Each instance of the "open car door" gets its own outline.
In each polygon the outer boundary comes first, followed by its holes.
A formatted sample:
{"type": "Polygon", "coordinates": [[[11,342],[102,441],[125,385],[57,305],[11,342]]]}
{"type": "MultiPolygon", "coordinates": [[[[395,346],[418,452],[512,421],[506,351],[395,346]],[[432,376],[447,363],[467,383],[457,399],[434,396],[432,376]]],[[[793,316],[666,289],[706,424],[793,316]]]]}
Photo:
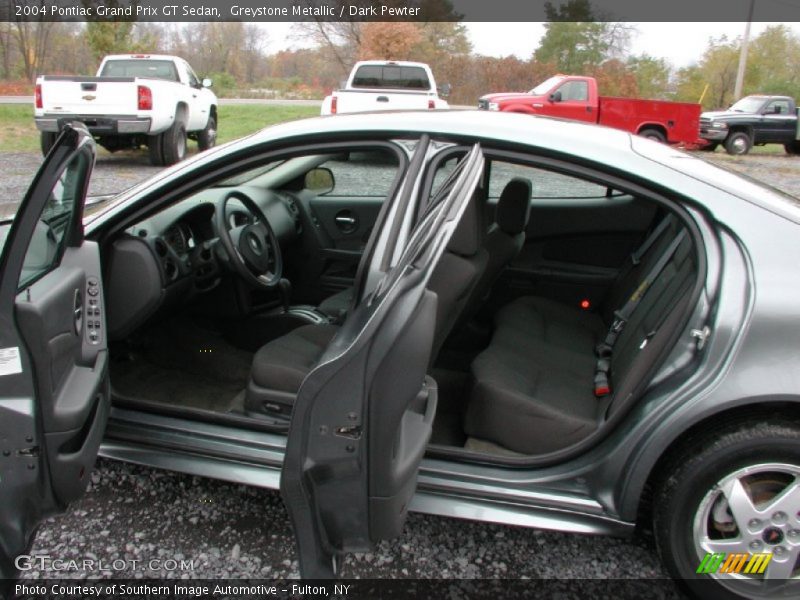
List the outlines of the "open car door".
{"type": "Polygon", "coordinates": [[[109,410],[109,394],[103,292],[98,244],[83,240],[82,216],[88,183],[95,159],[95,142],[82,124],[64,130],[37,174],[13,222],[0,257],[0,508],[0,579],[14,577],[14,558],[25,552],[41,519],[60,510],[83,494],[99,448],[109,410]]]}
{"type": "Polygon", "coordinates": [[[481,178],[484,160],[479,145],[473,146],[428,205],[395,265],[389,268],[374,290],[366,294],[347,318],[318,363],[303,382],[294,405],[281,481],[281,492],[294,526],[302,577],[311,579],[336,577],[336,555],[346,552],[369,550],[377,542],[400,534],[416,486],[417,472],[431,434],[437,399],[436,383],[426,375],[430,360],[436,314],[436,294],[427,289],[427,284],[481,178]]]}

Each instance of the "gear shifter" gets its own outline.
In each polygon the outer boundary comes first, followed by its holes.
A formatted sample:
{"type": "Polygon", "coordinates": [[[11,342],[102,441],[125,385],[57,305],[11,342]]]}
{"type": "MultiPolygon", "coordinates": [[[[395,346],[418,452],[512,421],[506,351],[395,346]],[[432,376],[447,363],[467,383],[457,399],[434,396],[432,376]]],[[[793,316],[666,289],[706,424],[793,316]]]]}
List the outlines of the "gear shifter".
{"type": "Polygon", "coordinates": [[[281,278],[276,286],[281,297],[282,304],[284,313],[289,313],[292,287],[290,281],[284,278],[281,278]]]}

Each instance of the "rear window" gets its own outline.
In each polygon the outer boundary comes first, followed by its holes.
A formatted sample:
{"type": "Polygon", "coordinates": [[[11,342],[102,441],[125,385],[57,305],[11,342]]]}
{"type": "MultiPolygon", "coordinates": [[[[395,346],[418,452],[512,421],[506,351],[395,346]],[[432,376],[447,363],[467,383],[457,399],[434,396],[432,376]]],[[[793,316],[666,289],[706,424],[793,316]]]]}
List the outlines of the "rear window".
{"type": "Polygon", "coordinates": [[[352,83],[352,87],[388,89],[428,90],[431,86],[426,71],[422,67],[390,65],[362,65],[355,73],[352,83]]]}
{"type": "Polygon", "coordinates": [[[134,59],[128,59],[126,60],[115,60],[106,62],[100,74],[103,77],[138,77],[162,79],[175,82],[179,81],[177,71],[173,62],[166,60],[134,59]]]}

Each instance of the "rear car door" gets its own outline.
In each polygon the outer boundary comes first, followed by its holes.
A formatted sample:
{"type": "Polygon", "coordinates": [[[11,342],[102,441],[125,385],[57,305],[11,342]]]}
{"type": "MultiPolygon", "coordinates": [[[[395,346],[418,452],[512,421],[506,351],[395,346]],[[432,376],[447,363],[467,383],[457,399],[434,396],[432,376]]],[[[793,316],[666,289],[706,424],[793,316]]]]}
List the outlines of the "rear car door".
{"type": "MultiPolygon", "coordinates": [[[[353,309],[314,370],[304,380],[294,406],[281,480],[281,492],[295,531],[302,577],[327,579],[337,574],[336,558],[340,553],[369,550],[378,541],[399,535],[416,485],[417,471],[431,434],[437,399],[436,383],[426,375],[430,358],[436,314],[436,296],[426,285],[482,176],[483,158],[478,144],[462,160],[428,206],[396,262],[353,309]]],[[[373,253],[372,263],[381,264],[396,253],[388,243],[373,253]]],[[[404,216],[395,215],[388,227],[404,216]]]]}
{"type": "Polygon", "coordinates": [[[0,491],[0,578],[10,578],[14,572],[14,559],[28,548],[39,520],[61,510],[84,493],[99,447],[109,410],[109,393],[103,293],[98,245],[83,238],[82,216],[87,187],[95,158],[95,144],[84,125],[67,126],[37,174],[13,222],[0,259],[0,491]]]}

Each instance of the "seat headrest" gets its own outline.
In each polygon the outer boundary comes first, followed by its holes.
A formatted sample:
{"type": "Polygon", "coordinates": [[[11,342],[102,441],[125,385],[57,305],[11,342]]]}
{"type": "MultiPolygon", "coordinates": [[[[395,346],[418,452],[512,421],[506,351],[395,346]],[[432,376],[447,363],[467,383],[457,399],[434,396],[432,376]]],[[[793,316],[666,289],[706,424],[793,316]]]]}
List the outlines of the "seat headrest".
{"type": "Polygon", "coordinates": [[[532,185],[529,179],[517,177],[510,180],[504,188],[500,196],[496,207],[495,222],[502,231],[510,235],[515,235],[522,232],[526,229],[529,220],[532,191],[532,185]]]}
{"type": "Polygon", "coordinates": [[[479,208],[479,191],[476,190],[466,207],[462,216],[461,220],[455,230],[448,245],[448,251],[461,256],[471,256],[477,253],[482,246],[485,229],[483,225],[482,212],[479,208]]]}

